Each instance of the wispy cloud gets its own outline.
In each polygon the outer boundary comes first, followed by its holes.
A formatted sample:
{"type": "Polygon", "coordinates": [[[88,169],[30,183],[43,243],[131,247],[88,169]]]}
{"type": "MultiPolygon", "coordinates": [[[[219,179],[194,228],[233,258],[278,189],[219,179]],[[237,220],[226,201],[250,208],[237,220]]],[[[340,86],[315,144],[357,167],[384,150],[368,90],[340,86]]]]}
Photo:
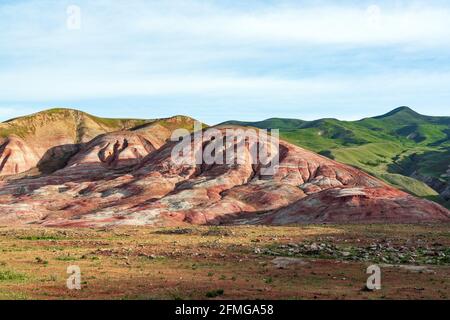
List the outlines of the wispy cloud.
{"type": "Polygon", "coordinates": [[[424,112],[448,114],[446,89],[450,84],[450,6],[440,1],[391,2],[387,1],[362,2],[346,1],[339,7],[329,1],[314,2],[310,1],[237,2],[201,1],[84,1],[48,1],[10,1],[0,6],[0,105],[26,105],[69,104],[82,103],[95,113],[99,107],[97,99],[117,99],[133,101],[147,96],[149,106],[154,101],[165,102],[161,106],[166,112],[195,114],[214,122],[231,118],[240,118],[243,107],[252,105],[245,117],[286,116],[308,117],[305,110],[312,107],[319,115],[349,117],[362,113],[356,110],[355,102],[369,103],[364,109],[375,114],[395,106],[387,103],[411,104],[424,112]],[[82,29],[74,32],[66,28],[66,7],[74,2],[82,9],[82,29]],[[204,109],[205,101],[218,111],[213,115],[204,109]],[[183,97],[188,110],[179,106],[183,97]],[[226,103],[237,108],[225,108],[226,103]]]}
{"type": "Polygon", "coordinates": [[[413,44],[417,46],[426,45],[443,46],[442,39],[450,37],[450,11],[446,8],[436,8],[425,6],[413,6],[383,9],[375,4],[367,7],[361,6],[354,7],[320,6],[305,7],[297,6],[280,6],[265,8],[251,12],[240,12],[208,9],[194,16],[183,14],[171,14],[163,17],[149,13],[150,19],[137,19],[134,26],[138,30],[151,33],[187,35],[198,40],[208,39],[214,42],[244,42],[251,41],[251,45],[274,45],[282,43],[292,46],[310,44],[342,44],[359,46],[364,45],[413,44]]]}
{"type": "Polygon", "coordinates": [[[24,101],[42,100],[49,101],[56,99],[86,99],[125,96],[146,96],[169,95],[198,94],[208,96],[232,94],[237,97],[244,95],[249,96],[264,95],[279,96],[286,95],[299,97],[356,92],[367,94],[374,93],[387,86],[390,93],[397,92],[409,92],[413,90],[426,92],[443,90],[447,91],[450,80],[450,73],[437,72],[433,73],[414,72],[359,76],[347,75],[329,76],[323,75],[315,77],[288,79],[269,76],[253,77],[248,77],[241,75],[232,76],[216,74],[192,75],[171,75],[135,76],[131,75],[118,79],[108,72],[98,74],[94,73],[78,73],[71,70],[66,77],[58,73],[50,73],[46,70],[40,69],[20,73],[6,73],[0,75],[0,87],[6,90],[2,94],[3,99],[10,101],[17,99],[24,101]]]}

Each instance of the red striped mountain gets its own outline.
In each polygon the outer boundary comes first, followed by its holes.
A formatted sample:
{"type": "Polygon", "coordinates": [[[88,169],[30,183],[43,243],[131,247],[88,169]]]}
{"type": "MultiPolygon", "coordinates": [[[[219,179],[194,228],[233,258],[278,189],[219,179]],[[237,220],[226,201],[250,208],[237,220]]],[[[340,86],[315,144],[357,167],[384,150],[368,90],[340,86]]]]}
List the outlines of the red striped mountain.
{"type": "MultiPolygon", "coordinates": [[[[17,178],[0,182],[0,223],[14,224],[33,223],[49,226],[65,226],[82,227],[87,226],[221,224],[233,223],[248,224],[283,224],[329,222],[433,222],[450,220],[450,212],[438,204],[409,195],[361,171],[285,142],[280,141],[280,168],[273,176],[262,176],[260,166],[254,165],[253,154],[249,151],[253,143],[268,143],[263,141],[250,142],[239,156],[244,162],[235,165],[217,164],[209,165],[175,164],[170,156],[177,142],[164,142],[167,136],[155,122],[133,131],[119,131],[98,136],[81,146],[66,162],[63,168],[52,173],[32,178],[17,178]]],[[[209,148],[213,142],[208,139],[202,143],[202,148],[209,148]]],[[[226,128],[218,127],[225,136],[226,128]]],[[[232,144],[228,148],[237,148],[232,144]]]]}

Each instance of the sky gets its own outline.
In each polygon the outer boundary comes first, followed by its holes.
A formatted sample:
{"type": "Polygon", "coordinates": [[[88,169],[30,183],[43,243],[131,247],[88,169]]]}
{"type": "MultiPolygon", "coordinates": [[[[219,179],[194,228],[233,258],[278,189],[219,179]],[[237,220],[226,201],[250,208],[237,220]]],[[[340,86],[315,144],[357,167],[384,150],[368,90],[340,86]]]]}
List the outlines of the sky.
{"type": "Polygon", "coordinates": [[[450,116],[450,3],[446,1],[349,1],[297,1],[169,0],[161,1],[127,0],[73,0],[69,1],[39,0],[0,0],[0,121],[54,107],[67,107],[81,110],[100,116],[130,118],[156,118],[184,114],[213,125],[230,119],[250,121],[273,117],[296,118],[308,120],[329,117],[350,120],[383,114],[399,106],[408,106],[423,114],[450,116]]]}

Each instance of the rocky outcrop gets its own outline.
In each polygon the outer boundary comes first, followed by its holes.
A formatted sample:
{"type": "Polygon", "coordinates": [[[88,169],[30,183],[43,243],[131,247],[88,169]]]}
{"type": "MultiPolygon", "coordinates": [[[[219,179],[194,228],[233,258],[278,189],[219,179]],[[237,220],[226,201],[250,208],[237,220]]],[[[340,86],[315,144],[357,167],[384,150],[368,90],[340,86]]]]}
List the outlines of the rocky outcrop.
{"type": "Polygon", "coordinates": [[[446,201],[450,201],[450,185],[448,186],[444,189],[440,195],[442,199],[444,199],[446,201]]]}
{"type": "Polygon", "coordinates": [[[450,201],[450,169],[444,174],[442,174],[441,179],[439,179],[435,177],[422,175],[416,171],[410,176],[413,178],[419,180],[425,183],[433,189],[437,191],[438,192],[441,199],[445,201],[450,201]]]}
{"type": "MultiPolygon", "coordinates": [[[[393,222],[450,221],[450,212],[437,204],[408,195],[352,167],[342,164],[282,141],[279,150],[279,169],[270,176],[262,174],[263,166],[255,164],[251,148],[268,142],[260,141],[250,141],[239,156],[242,161],[231,164],[216,164],[174,163],[171,153],[178,142],[170,142],[160,145],[148,135],[140,131],[104,134],[89,142],[72,157],[65,167],[51,174],[34,179],[20,179],[0,182],[0,223],[36,223],[46,226],[77,226],[158,225],[250,223],[283,225],[297,223],[338,222],[393,222]]],[[[209,139],[202,142],[202,152],[215,141],[209,139]]],[[[227,149],[236,148],[236,144],[226,145],[225,154],[227,149]]],[[[226,128],[218,128],[222,134],[227,135],[226,128]]]]}
{"type": "Polygon", "coordinates": [[[332,188],[305,198],[272,213],[262,218],[259,223],[280,225],[300,223],[320,223],[324,222],[337,223],[384,222],[388,221],[394,223],[411,222],[409,223],[428,221],[447,221],[449,218],[449,211],[433,202],[413,197],[397,190],[383,187],[381,188],[360,188],[332,188]]]}
{"type": "Polygon", "coordinates": [[[3,175],[12,175],[20,173],[28,170],[36,166],[40,158],[33,148],[24,141],[18,137],[12,135],[6,139],[1,143],[0,150],[0,173],[3,175]]]}
{"type": "Polygon", "coordinates": [[[450,166],[447,171],[441,177],[446,180],[446,184],[445,186],[441,192],[440,195],[443,200],[449,202],[450,204],[450,166]]]}
{"type": "Polygon", "coordinates": [[[159,145],[155,145],[146,139],[141,135],[137,133],[126,131],[121,131],[102,135],[101,135],[84,145],[78,153],[72,157],[68,164],[69,167],[74,167],[86,164],[93,164],[97,163],[109,168],[114,169],[135,165],[140,163],[141,160],[150,153],[160,147],[159,145]]]}

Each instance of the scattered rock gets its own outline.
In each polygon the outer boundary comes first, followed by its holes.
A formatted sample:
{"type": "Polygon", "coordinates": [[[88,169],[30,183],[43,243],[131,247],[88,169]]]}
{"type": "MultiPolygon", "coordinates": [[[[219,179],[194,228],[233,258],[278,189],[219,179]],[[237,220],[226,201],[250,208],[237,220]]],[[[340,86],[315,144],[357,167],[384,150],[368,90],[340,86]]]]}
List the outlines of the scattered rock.
{"type": "Polygon", "coordinates": [[[175,228],[177,229],[159,230],[154,232],[155,234],[168,235],[175,235],[190,234],[194,233],[194,230],[189,228],[175,228]]]}
{"type": "Polygon", "coordinates": [[[316,257],[327,258],[346,261],[362,261],[376,263],[382,263],[386,265],[397,265],[411,267],[410,270],[414,270],[426,272],[419,264],[437,265],[450,263],[448,248],[438,246],[426,249],[419,243],[413,246],[397,245],[381,241],[365,247],[355,246],[349,246],[346,242],[345,249],[333,243],[323,242],[319,244],[315,242],[305,242],[297,244],[281,244],[277,246],[270,246],[270,248],[259,248],[254,253],[273,256],[296,257],[316,257]],[[411,264],[416,266],[407,266],[411,264]]]}
{"type": "Polygon", "coordinates": [[[288,267],[293,265],[298,266],[303,266],[308,264],[309,263],[303,260],[304,259],[297,258],[277,257],[271,261],[275,266],[276,268],[280,269],[284,269],[288,267]]]}

